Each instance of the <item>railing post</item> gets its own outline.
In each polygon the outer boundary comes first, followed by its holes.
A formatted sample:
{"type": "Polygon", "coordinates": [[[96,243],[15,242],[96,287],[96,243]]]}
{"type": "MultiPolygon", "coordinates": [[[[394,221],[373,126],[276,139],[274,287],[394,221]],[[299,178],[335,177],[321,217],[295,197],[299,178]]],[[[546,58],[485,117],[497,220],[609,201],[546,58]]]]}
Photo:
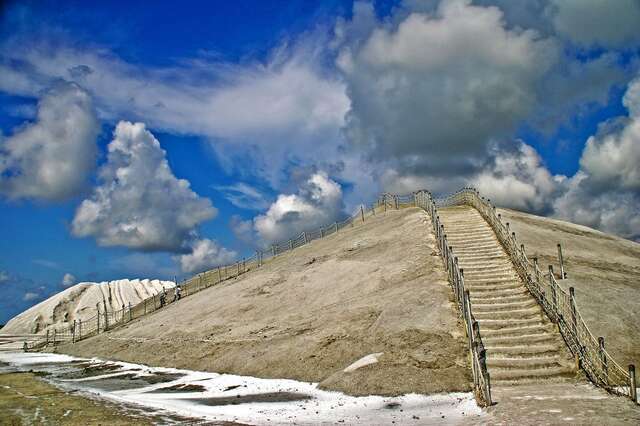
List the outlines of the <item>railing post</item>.
{"type": "Polygon", "coordinates": [[[99,303],[100,302],[96,303],[97,315],[97,333],[95,334],[99,334],[100,326],[100,316],[99,303]]]}
{"type": "Polygon", "coordinates": [[[307,244],[308,240],[307,242],[307,235],[305,230],[303,233],[303,238],[304,244],[307,244]]]}
{"type": "Polygon", "coordinates": [[[361,217],[363,223],[365,221],[364,208],[362,204],[360,207],[360,209],[361,217]]]}
{"type": "Polygon", "coordinates": [[[560,270],[560,279],[564,279],[566,278],[565,275],[564,267],[562,250],[561,245],[559,242],[557,245],[558,251],[558,255],[560,270]]]}
{"type": "Polygon", "coordinates": [[[261,259],[261,253],[260,251],[256,251],[256,255],[258,266],[259,268],[262,264],[261,259]]]}
{"type": "Polygon", "coordinates": [[[548,268],[549,272],[549,285],[551,289],[552,294],[553,308],[554,315],[557,316],[558,310],[557,296],[557,292],[555,286],[553,271],[553,266],[549,264],[548,268]]]}
{"type": "Polygon", "coordinates": [[[132,319],[132,307],[131,302],[128,303],[129,315],[129,321],[133,320],[132,319]]]}
{"type": "Polygon", "coordinates": [[[608,364],[606,356],[605,347],[605,341],[604,337],[600,337],[598,338],[599,350],[599,355],[601,363],[601,367],[603,374],[603,380],[606,386],[607,384],[608,386],[608,364]]]}
{"type": "Polygon", "coordinates": [[[78,336],[78,340],[81,340],[82,338],[82,321],[80,318],[78,321],[78,332],[79,330],[78,336]]]}
{"type": "Polygon", "coordinates": [[[580,342],[578,341],[577,326],[577,318],[575,300],[575,291],[573,287],[570,287],[569,290],[570,301],[571,313],[572,326],[573,332],[575,336],[577,345],[580,345],[580,342]]]}
{"type": "Polygon", "coordinates": [[[148,298],[145,298],[144,301],[144,313],[146,316],[147,312],[147,302],[148,298]]]}
{"type": "Polygon", "coordinates": [[[105,331],[107,330],[109,325],[108,320],[108,316],[106,304],[106,300],[103,300],[104,309],[105,321],[104,327],[105,331]]]}
{"type": "Polygon", "coordinates": [[[45,344],[48,345],[49,343],[49,329],[47,329],[46,332],[46,337],[45,344]]]}
{"type": "Polygon", "coordinates": [[[631,363],[628,368],[630,380],[630,396],[631,400],[635,403],[638,403],[637,398],[637,388],[635,370],[635,366],[631,363]]]}
{"type": "Polygon", "coordinates": [[[54,328],[53,333],[53,345],[55,348],[56,344],[56,339],[57,329],[54,328]]]}
{"type": "Polygon", "coordinates": [[[375,207],[376,207],[374,203],[372,206],[371,212],[372,210],[372,215],[374,216],[376,215],[375,211],[375,207]]]}
{"type": "Polygon", "coordinates": [[[272,256],[276,257],[275,256],[276,254],[275,251],[275,245],[273,245],[271,246],[272,256]]]}
{"type": "Polygon", "coordinates": [[[222,281],[221,271],[221,267],[219,265],[218,267],[218,283],[222,281]]]}
{"type": "Polygon", "coordinates": [[[76,330],[76,320],[73,321],[72,332],[72,343],[75,343],[76,339],[75,340],[76,330]]]}
{"type": "MultiPolygon", "coordinates": [[[[240,274],[240,262],[238,261],[236,262],[237,272],[237,276],[241,275],[240,274]]],[[[290,243],[290,250],[291,248],[291,240],[289,241],[290,243]]]]}
{"type": "Polygon", "coordinates": [[[394,196],[395,209],[397,210],[399,209],[398,196],[396,196],[398,195],[394,196]]]}

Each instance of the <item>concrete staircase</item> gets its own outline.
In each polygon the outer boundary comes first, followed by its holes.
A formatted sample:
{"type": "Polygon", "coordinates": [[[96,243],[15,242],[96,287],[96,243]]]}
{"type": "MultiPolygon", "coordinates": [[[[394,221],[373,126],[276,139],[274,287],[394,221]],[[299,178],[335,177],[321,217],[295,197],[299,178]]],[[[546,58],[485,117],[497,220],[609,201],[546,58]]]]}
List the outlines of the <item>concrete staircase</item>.
{"type": "Polygon", "coordinates": [[[457,206],[437,209],[444,226],[448,241],[463,270],[466,288],[470,294],[472,311],[480,327],[480,334],[487,350],[487,363],[492,385],[528,383],[543,380],[563,380],[576,375],[575,365],[555,325],[551,322],[518,276],[509,257],[498,241],[493,231],[477,210],[469,206],[457,206]]]}

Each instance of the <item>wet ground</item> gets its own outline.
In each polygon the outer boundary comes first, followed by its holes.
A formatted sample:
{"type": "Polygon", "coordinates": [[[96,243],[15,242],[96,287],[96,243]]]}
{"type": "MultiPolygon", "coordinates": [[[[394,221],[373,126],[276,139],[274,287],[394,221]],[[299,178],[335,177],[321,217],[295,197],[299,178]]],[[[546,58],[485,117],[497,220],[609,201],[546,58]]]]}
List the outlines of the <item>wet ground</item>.
{"type": "MultiPolygon", "coordinates": [[[[100,424],[307,424],[446,424],[475,423],[483,418],[471,394],[453,394],[428,396],[412,394],[398,397],[383,397],[379,396],[353,397],[339,393],[319,390],[317,384],[283,380],[277,380],[163,368],[153,368],[142,365],[89,359],[80,359],[54,354],[0,354],[0,378],[13,382],[0,390],[0,403],[12,409],[1,413],[10,412],[17,416],[10,419],[28,419],[46,414],[52,421],[44,424],[96,424],[95,419],[110,418],[108,413],[122,413],[121,423],[104,421],[100,424]],[[30,381],[35,392],[50,394],[56,399],[54,411],[47,411],[49,400],[31,398],[29,392],[16,386],[18,375],[23,375],[25,383],[30,381]],[[107,414],[96,415],[88,409],[95,406],[102,407],[107,414]],[[48,391],[41,391],[40,386],[46,386],[48,391]]],[[[15,424],[31,424],[27,422],[15,421],[15,424]]]]}

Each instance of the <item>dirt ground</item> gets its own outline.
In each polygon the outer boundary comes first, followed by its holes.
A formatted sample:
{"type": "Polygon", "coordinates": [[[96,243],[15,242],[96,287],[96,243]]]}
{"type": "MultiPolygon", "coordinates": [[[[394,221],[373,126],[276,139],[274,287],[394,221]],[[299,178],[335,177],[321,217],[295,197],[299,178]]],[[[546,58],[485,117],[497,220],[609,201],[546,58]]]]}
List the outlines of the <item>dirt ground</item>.
{"type": "Polygon", "coordinates": [[[441,392],[469,390],[471,380],[466,353],[464,330],[451,300],[452,296],[426,213],[415,208],[378,214],[364,223],[304,246],[270,261],[258,270],[211,288],[131,323],[124,327],[73,345],[59,348],[61,352],[82,356],[95,356],[152,365],[274,378],[287,378],[320,383],[322,388],[341,391],[354,395],[395,395],[413,392],[427,394],[441,392]],[[342,371],[363,356],[382,352],[378,362],[349,372],[342,371]]]}
{"type": "Polygon", "coordinates": [[[640,244],[610,235],[582,226],[505,209],[498,209],[505,221],[510,222],[510,228],[515,231],[519,242],[524,243],[528,257],[538,256],[541,269],[546,272],[549,264],[553,265],[555,273],[559,276],[559,265],[557,251],[557,243],[562,245],[565,267],[568,279],[558,281],[563,288],[567,289],[572,285],[575,289],[577,307],[594,336],[604,336],[607,349],[618,363],[625,369],[630,362],[640,368],[640,244]]]}
{"type": "Polygon", "coordinates": [[[33,373],[22,372],[18,373],[0,374],[0,425],[27,425],[31,424],[54,425],[154,425],[154,418],[131,413],[125,413],[121,408],[109,403],[70,394],[42,381],[33,373]]]}

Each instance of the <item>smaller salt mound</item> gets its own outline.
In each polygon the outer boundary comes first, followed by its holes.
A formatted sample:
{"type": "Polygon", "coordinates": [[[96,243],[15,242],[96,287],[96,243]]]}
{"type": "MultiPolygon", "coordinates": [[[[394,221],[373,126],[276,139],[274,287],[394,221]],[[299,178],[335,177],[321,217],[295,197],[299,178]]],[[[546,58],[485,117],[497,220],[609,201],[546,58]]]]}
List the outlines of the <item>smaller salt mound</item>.
{"type": "Polygon", "coordinates": [[[100,304],[100,310],[103,311],[105,302],[109,311],[121,310],[123,306],[134,305],[149,297],[162,291],[163,287],[167,289],[174,287],[174,283],[170,281],[129,279],[124,279],[101,283],[87,282],[79,283],[58,293],[23,312],[10,320],[2,330],[2,334],[28,334],[41,333],[53,326],[59,327],[70,324],[75,320],[87,320],[96,314],[96,304],[100,304]]]}

